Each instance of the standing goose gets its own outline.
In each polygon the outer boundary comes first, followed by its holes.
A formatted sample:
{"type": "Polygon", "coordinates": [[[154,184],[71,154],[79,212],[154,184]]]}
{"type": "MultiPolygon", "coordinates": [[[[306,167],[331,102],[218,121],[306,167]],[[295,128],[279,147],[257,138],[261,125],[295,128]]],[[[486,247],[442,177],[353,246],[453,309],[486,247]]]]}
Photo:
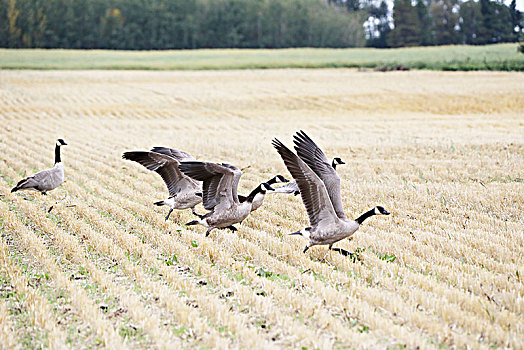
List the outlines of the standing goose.
{"type": "MultiPolygon", "coordinates": [[[[293,193],[295,196],[301,193],[296,182],[291,182],[287,184],[279,187],[275,189],[275,191],[268,193],[293,193]]],[[[333,158],[333,159],[331,164],[332,168],[336,170],[336,166],[342,164],[346,164],[338,157],[333,158]]]]}
{"type": "MultiPolygon", "coordinates": [[[[254,195],[254,199],[252,203],[251,211],[257,210],[263,203],[266,193],[276,193],[277,189],[275,189],[275,192],[269,191],[269,192],[260,189],[260,186],[258,186],[248,195],[238,195],[240,203],[243,203],[250,195],[254,195]]],[[[276,183],[285,183],[290,181],[281,175],[277,175],[265,183],[271,186],[276,183]]],[[[279,193],[291,193],[287,192],[282,191],[279,193]]]]}
{"type": "Polygon", "coordinates": [[[303,252],[305,253],[311,246],[328,244],[330,249],[337,242],[352,235],[368,217],[375,215],[390,215],[383,207],[377,206],[363,214],[355,220],[350,220],[345,216],[342,205],[340,185],[340,179],[323,152],[304,132],[300,131],[294,137],[296,155],[277,139],[274,139],[272,143],[282,158],[287,168],[295,180],[300,190],[301,196],[309,217],[311,226],[291,234],[303,235],[309,241],[303,252]]]}
{"type": "Polygon", "coordinates": [[[38,172],[32,176],[26,178],[19,181],[15,187],[10,192],[15,192],[19,190],[33,190],[40,191],[42,195],[46,195],[48,191],[50,191],[61,185],[64,181],[64,170],[60,155],[60,147],[68,144],[62,139],[58,139],[55,148],[55,163],[53,168],[48,169],[38,172]]]}
{"type": "Polygon", "coordinates": [[[185,225],[194,225],[199,224],[208,228],[205,235],[208,236],[213,229],[218,228],[229,228],[235,231],[237,229],[232,225],[242,221],[248,216],[251,211],[253,201],[258,193],[265,192],[273,189],[269,184],[265,183],[260,184],[255,191],[251,192],[243,202],[240,202],[237,192],[238,185],[242,172],[238,167],[224,163],[223,164],[207,162],[190,161],[179,164],[179,169],[186,175],[198,181],[203,181],[203,204],[204,208],[211,211],[204,215],[195,214],[200,218],[185,225]]]}
{"type": "Polygon", "coordinates": [[[165,219],[167,220],[174,209],[186,209],[190,208],[194,211],[194,207],[202,201],[202,189],[201,182],[195,180],[181,173],[178,167],[181,162],[195,160],[192,156],[186,152],[164,147],[155,147],[150,151],[139,151],[125,152],[121,158],[134,161],[151,170],[156,172],[161,176],[165,183],[169,193],[169,197],[165,200],[155,202],[154,204],[160,206],[165,205],[171,207],[165,219]]]}

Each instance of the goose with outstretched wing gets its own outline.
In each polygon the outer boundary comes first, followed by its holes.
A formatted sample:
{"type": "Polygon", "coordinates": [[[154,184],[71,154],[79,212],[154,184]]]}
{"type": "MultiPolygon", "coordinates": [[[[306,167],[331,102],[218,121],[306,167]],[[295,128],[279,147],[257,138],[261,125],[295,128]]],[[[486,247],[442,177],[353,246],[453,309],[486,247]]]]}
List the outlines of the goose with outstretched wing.
{"type": "Polygon", "coordinates": [[[165,205],[171,207],[165,219],[167,220],[174,209],[182,210],[190,208],[194,211],[194,207],[202,201],[202,183],[191,178],[183,174],[178,167],[181,162],[195,160],[192,156],[185,152],[165,147],[155,147],[150,151],[137,151],[125,152],[121,158],[134,161],[140,164],[149,170],[154,171],[160,175],[164,182],[169,192],[169,197],[165,200],[155,202],[154,204],[160,206],[165,205]]]}
{"type": "Polygon", "coordinates": [[[268,183],[262,183],[241,202],[237,193],[238,185],[242,172],[238,167],[225,163],[219,163],[192,161],[180,163],[179,168],[181,172],[195,180],[202,181],[203,198],[203,207],[211,211],[204,215],[195,214],[199,218],[188,223],[185,225],[195,225],[199,224],[207,227],[206,238],[214,228],[228,228],[236,232],[234,224],[242,222],[247,217],[251,211],[253,202],[258,193],[264,193],[269,190],[274,190],[268,183]]]}
{"type": "Polygon", "coordinates": [[[333,244],[352,235],[368,217],[375,215],[390,215],[382,206],[377,206],[363,214],[355,220],[349,220],[343,212],[340,184],[340,179],[322,151],[304,132],[300,131],[294,136],[297,155],[276,138],[272,143],[282,158],[287,168],[295,180],[298,187],[310,221],[311,226],[291,234],[303,235],[309,241],[303,252],[306,252],[311,246],[328,244],[331,250],[333,244]]]}
{"type": "MultiPolygon", "coordinates": [[[[270,193],[284,193],[297,195],[300,194],[300,191],[296,183],[297,182],[290,182],[285,185],[275,188],[275,191],[269,192],[270,193]]],[[[334,170],[336,170],[337,165],[344,164],[345,164],[340,157],[334,157],[332,161],[331,165],[334,170]]]]}

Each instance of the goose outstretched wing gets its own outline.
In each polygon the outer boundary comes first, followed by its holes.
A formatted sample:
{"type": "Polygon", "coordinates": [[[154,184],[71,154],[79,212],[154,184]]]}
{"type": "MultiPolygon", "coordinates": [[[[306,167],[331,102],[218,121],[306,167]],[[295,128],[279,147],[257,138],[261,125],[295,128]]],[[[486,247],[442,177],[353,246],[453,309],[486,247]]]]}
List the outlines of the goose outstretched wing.
{"type": "Polygon", "coordinates": [[[295,149],[298,155],[315,173],[324,183],[337,216],[341,219],[345,219],[347,218],[344,212],[341,195],[340,178],[324,153],[305,132],[299,130],[294,137],[295,149]]]}
{"type": "Polygon", "coordinates": [[[193,161],[181,162],[179,168],[184,174],[198,181],[203,181],[203,206],[208,210],[212,210],[216,207],[223,207],[227,208],[233,205],[239,203],[237,192],[238,183],[242,173],[239,168],[229,164],[223,163],[221,164],[217,163],[193,161]]]}
{"type": "Polygon", "coordinates": [[[192,188],[199,189],[200,185],[198,182],[185,175],[179,170],[178,166],[180,163],[177,159],[165,154],[155,152],[141,151],[133,151],[129,152],[125,152],[122,157],[123,159],[132,160],[144,166],[149,170],[157,172],[161,176],[167,187],[170,196],[174,196],[182,190],[186,188],[192,188]]]}
{"type": "Polygon", "coordinates": [[[151,149],[151,152],[154,152],[164,154],[170,156],[174,158],[180,162],[184,161],[188,161],[195,160],[195,158],[190,154],[186,152],[179,150],[171,148],[166,147],[156,146],[151,149]]]}
{"type": "Polygon", "coordinates": [[[299,194],[300,191],[296,182],[290,182],[285,185],[275,188],[275,190],[271,192],[267,192],[270,193],[284,193],[295,194],[299,194]]]}
{"type": "Polygon", "coordinates": [[[272,143],[282,158],[288,170],[295,180],[300,192],[302,200],[306,208],[310,221],[311,226],[315,226],[320,222],[326,220],[332,221],[337,217],[330,199],[327,192],[325,184],[305,162],[277,139],[273,139],[272,143]]]}

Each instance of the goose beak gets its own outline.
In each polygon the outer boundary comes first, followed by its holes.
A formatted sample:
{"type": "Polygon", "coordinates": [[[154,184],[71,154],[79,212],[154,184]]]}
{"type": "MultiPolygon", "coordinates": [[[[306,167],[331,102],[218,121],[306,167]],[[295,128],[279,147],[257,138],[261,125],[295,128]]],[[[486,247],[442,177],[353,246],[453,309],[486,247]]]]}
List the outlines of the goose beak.
{"type": "Polygon", "coordinates": [[[347,164],[343,161],[341,159],[339,164],[347,164]]]}
{"type": "Polygon", "coordinates": [[[388,211],[384,209],[385,210],[381,213],[384,215],[390,215],[390,211],[389,213],[388,211]]]}
{"type": "Polygon", "coordinates": [[[283,178],[283,182],[286,183],[290,182],[290,180],[283,177],[281,178],[283,178]]]}

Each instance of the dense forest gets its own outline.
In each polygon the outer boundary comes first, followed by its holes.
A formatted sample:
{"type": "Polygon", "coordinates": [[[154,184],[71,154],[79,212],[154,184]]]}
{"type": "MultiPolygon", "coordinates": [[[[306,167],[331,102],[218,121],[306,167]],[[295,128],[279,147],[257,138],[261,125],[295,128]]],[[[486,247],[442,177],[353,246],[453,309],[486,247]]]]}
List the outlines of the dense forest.
{"type": "Polygon", "coordinates": [[[363,46],[390,47],[451,44],[484,44],[517,41],[523,27],[521,14],[515,7],[515,0],[509,6],[489,0],[470,1],[448,0],[395,0],[391,9],[386,1],[378,2],[371,0],[8,0],[0,0],[0,47],[16,48],[131,49],[135,50],[213,48],[273,48],[296,47],[358,47],[363,46]]]}

